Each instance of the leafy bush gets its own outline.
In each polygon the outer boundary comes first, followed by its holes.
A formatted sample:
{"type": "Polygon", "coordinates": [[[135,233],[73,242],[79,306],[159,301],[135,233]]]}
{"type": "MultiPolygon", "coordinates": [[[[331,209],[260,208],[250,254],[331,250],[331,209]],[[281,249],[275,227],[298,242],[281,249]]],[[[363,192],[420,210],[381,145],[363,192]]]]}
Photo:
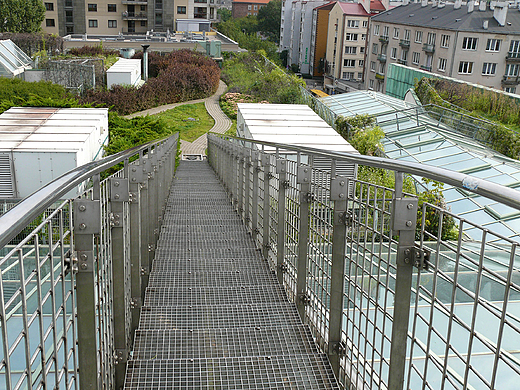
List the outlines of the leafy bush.
{"type": "MultiPolygon", "coordinates": [[[[199,53],[188,50],[179,50],[163,56],[153,53],[149,56],[149,80],[139,89],[129,86],[114,85],[110,90],[100,89],[88,91],[82,102],[97,104],[106,107],[111,107],[119,114],[124,115],[162,105],[175,103],[181,101],[203,98],[211,95],[218,87],[220,76],[220,70],[214,61],[199,53]]],[[[141,52],[133,58],[142,58],[141,52]]]]}
{"type": "Polygon", "coordinates": [[[98,57],[102,56],[104,57],[108,56],[113,55],[119,56],[119,51],[106,49],[101,45],[90,46],[86,45],[78,48],[73,48],[68,52],[72,55],[80,57],[98,57]]]}
{"type": "Polygon", "coordinates": [[[31,57],[38,52],[45,51],[50,55],[63,52],[63,38],[59,36],[43,33],[11,33],[5,32],[1,34],[1,39],[10,39],[26,54],[31,57]]]}

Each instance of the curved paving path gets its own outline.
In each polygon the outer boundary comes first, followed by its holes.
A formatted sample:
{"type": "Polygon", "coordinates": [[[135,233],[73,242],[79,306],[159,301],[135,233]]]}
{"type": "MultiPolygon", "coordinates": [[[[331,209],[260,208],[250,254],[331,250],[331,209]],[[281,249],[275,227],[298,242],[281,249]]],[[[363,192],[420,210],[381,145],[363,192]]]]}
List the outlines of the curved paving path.
{"type": "MultiPolygon", "coordinates": [[[[221,79],[218,88],[215,94],[207,98],[171,104],[153,108],[128,115],[124,117],[130,119],[139,116],[151,115],[166,111],[185,104],[192,104],[204,102],[206,109],[215,122],[214,126],[210,130],[211,132],[224,133],[231,127],[232,121],[224,114],[219,105],[219,98],[225,91],[227,86],[221,79]]],[[[207,136],[206,133],[191,143],[183,140],[181,140],[181,149],[182,155],[205,155],[205,151],[207,147],[207,136]]]]}

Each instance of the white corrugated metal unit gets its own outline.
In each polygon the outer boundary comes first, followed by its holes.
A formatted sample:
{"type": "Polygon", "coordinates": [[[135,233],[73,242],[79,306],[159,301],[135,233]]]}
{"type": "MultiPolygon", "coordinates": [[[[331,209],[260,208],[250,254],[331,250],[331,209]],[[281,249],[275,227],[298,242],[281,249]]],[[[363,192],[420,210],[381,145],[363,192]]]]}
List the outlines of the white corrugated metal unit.
{"type": "MultiPolygon", "coordinates": [[[[104,108],[12,108],[0,115],[0,198],[4,199],[9,198],[17,199],[26,197],[44,185],[71,169],[102,157],[104,147],[108,142],[108,109],[104,108]]],[[[76,196],[83,188],[79,188],[75,191],[71,191],[66,197],[76,196]]]]}
{"type": "Polygon", "coordinates": [[[121,58],[107,70],[107,88],[110,89],[114,85],[129,85],[134,86],[138,84],[141,80],[141,59],[133,59],[121,58]]]}
{"type": "MultiPolygon", "coordinates": [[[[263,141],[315,148],[329,151],[353,154],[360,153],[352,146],[309,107],[305,105],[281,104],[239,103],[238,107],[237,122],[238,134],[246,138],[263,141]]],[[[338,175],[355,178],[357,174],[357,164],[338,162],[336,171],[338,175]]],[[[311,165],[319,169],[330,171],[330,162],[325,158],[315,158],[311,165]]],[[[307,162],[302,159],[303,164],[307,162]]]]}

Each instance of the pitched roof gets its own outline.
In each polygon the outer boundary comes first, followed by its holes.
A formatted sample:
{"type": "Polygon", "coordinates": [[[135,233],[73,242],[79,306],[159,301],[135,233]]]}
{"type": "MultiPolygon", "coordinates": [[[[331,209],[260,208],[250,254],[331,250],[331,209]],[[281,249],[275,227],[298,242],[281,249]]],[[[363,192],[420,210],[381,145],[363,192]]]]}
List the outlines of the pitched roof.
{"type": "Polygon", "coordinates": [[[381,12],[385,11],[385,7],[384,6],[380,0],[371,0],[370,5],[370,10],[373,11],[381,12]]]}
{"type": "Polygon", "coordinates": [[[366,12],[362,5],[358,3],[352,3],[338,2],[344,14],[350,15],[363,16],[370,16],[370,14],[366,12]]]}
{"type": "Polygon", "coordinates": [[[458,9],[454,9],[454,4],[447,4],[443,7],[434,7],[430,4],[425,7],[420,3],[411,3],[407,5],[401,5],[385,12],[380,13],[371,19],[375,22],[383,22],[414,26],[434,28],[449,30],[511,34],[520,35],[520,12],[516,9],[509,9],[508,12],[505,26],[500,26],[493,16],[493,11],[488,8],[486,11],[479,11],[477,5],[473,12],[468,13],[468,9],[465,5],[458,9]],[[488,30],[483,29],[484,21],[488,21],[488,30]]]}
{"type": "Polygon", "coordinates": [[[238,3],[255,4],[266,4],[270,2],[272,0],[232,0],[232,3],[238,3]]]}

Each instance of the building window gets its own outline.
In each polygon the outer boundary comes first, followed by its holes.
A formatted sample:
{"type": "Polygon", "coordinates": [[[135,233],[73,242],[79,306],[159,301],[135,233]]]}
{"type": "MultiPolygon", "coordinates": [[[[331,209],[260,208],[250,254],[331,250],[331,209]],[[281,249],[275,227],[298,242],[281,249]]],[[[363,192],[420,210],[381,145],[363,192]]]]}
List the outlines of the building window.
{"type": "Polygon", "coordinates": [[[390,56],[392,59],[396,59],[397,55],[397,48],[393,47],[392,49],[391,47],[391,52],[390,56]]]}
{"type": "Polygon", "coordinates": [[[253,9],[256,10],[258,10],[258,5],[254,5],[253,9]]]}
{"type": "Polygon", "coordinates": [[[348,20],[347,23],[347,27],[350,28],[359,28],[359,20],[348,20]]]}
{"type": "Polygon", "coordinates": [[[346,41],[357,41],[358,39],[358,34],[356,33],[357,34],[351,33],[347,33],[346,36],[346,41]]]}
{"type": "Polygon", "coordinates": [[[375,36],[379,35],[380,25],[378,24],[376,25],[374,25],[373,35],[377,35],[375,36]]]}
{"type": "Polygon", "coordinates": [[[108,28],[117,28],[117,20],[108,20],[108,28]]]}
{"type": "Polygon", "coordinates": [[[73,7],[73,0],[65,0],[65,7],[73,7]]]}
{"type": "Polygon", "coordinates": [[[66,23],[72,23],[74,22],[73,15],[73,11],[71,10],[67,10],[65,11],[66,17],[66,23]]]}
{"type": "Polygon", "coordinates": [[[141,27],[145,27],[146,25],[146,21],[141,21],[140,23],[141,27]]]}
{"type": "Polygon", "coordinates": [[[146,6],[145,5],[141,5],[140,8],[141,11],[146,11],[146,6]]]}
{"type": "Polygon", "coordinates": [[[155,13],[155,24],[158,25],[162,25],[163,23],[163,17],[162,13],[155,13]]]}
{"type": "Polygon", "coordinates": [[[410,39],[410,30],[405,29],[404,32],[404,40],[409,41],[410,39]]]}
{"type": "Polygon", "coordinates": [[[47,19],[45,20],[46,22],[46,27],[55,27],[55,19],[47,19]]]}
{"type": "Polygon", "coordinates": [[[91,12],[97,12],[97,4],[88,4],[88,11],[91,12]]]}
{"type": "Polygon", "coordinates": [[[109,4],[107,5],[108,9],[107,8],[108,12],[117,12],[117,5],[115,4],[109,4]]]}
{"type": "Polygon", "coordinates": [[[177,9],[177,13],[180,14],[186,14],[186,6],[178,6],[177,9]]]}
{"type": "Polygon", "coordinates": [[[418,65],[420,61],[420,53],[418,52],[413,52],[412,57],[412,63],[418,65]]]}
{"type": "Polygon", "coordinates": [[[394,27],[393,32],[393,37],[394,39],[398,39],[399,37],[399,28],[394,27]]]}
{"type": "Polygon", "coordinates": [[[483,63],[482,74],[485,75],[495,75],[496,73],[496,63],[483,63]]]}
{"type": "Polygon", "coordinates": [[[465,37],[463,38],[462,49],[465,50],[476,50],[478,38],[469,37],[465,37]]]}
{"type": "Polygon", "coordinates": [[[89,27],[92,28],[97,28],[98,26],[98,20],[90,20],[88,21],[89,23],[89,27]]]}
{"type": "Polygon", "coordinates": [[[506,87],[505,86],[504,91],[510,93],[514,93],[512,94],[516,93],[516,87],[506,87]]]}
{"type": "Polygon", "coordinates": [[[46,11],[54,11],[54,4],[52,3],[47,2],[45,3],[44,3],[46,11]]]}
{"type": "Polygon", "coordinates": [[[407,61],[407,58],[408,50],[401,50],[401,60],[405,62],[407,61]]]}
{"type": "Polygon", "coordinates": [[[376,67],[376,63],[373,61],[371,62],[370,63],[370,69],[371,71],[375,72],[376,67]]]}
{"type": "Polygon", "coordinates": [[[369,81],[369,89],[373,90],[374,88],[374,81],[375,80],[371,79],[369,81]]]}
{"type": "Polygon", "coordinates": [[[365,52],[365,47],[361,47],[359,48],[360,50],[359,49],[360,54],[364,54],[365,52]]]}
{"type": "Polygon", "coordinates": [[[357,47],[346,46],[345,49],[345,54],[356,54],[357,50],[357,47]]]}
{"type": "Polygon", "coordinates": [[[434,33],[428,33],[427,38],[427,43],[430,45],[435,45],[436,38],[436,34],[434,33]]]}
{"type": "Polygon", "coordinates": [[[345,59],[343,62],[343,66],[346,67],[355,67],[356,60],[352,59],[345,59]]]}
{"type": "Polygon", "coordinates": [[[355,77],[355,73],[353,72],[343,72],[342,78],[346,80],[353,80],[355,77]]]}
{"type": "Polygon", "coordinates": [[[374,54],[378,54],[378,45],[375,43],[373,43],[372,48],[372,53],[374,54]]]}
{"type": "Polygon", "coordinates": [[[461,61],[459,64],[459,68],[458,72],[461,74],[472,74],[473,62],[465,61],[461,61]]]}
{"type": "Polygon", "coordinates": [[[74,26],[66,26],[66,33],[69,34],[73,34],[74,32],[74,26]]]}
{"type": "Polygon", "coordinates": [[[379,73],[382,74],[386,73],[385,72],[385,65],[384,63],[380,63],[379,69],[379,73]]]}
{"type": "Polygon", "coordinates": [[[510,57],[518,58],[520,53],[520,41],[518,40],[512,40],[510,43],[509,53],[508,53],[510,57]]]}
{"type": "Polygon", "coordinates": [[[500,50],[501,44],[501,40],[499,39],[488,39],[487,42],[486,47],[486,51],[499,52],[500,50]]]}
{"type": "Polygon", "coordinates": [[[444,48],[448,48],[449,46],[450,40],[450,36],[448,35],[442,34],[441,37],[441,41],[440,46],[444,48]]]}
{"type": "Polygon", "coordinates": [[[251,10],[252,9],[252,5],[250,3],[248,6],[248,10],[251,10]]]}
{"type": "Polygon", "coordinates": [[[507,64],[506,67],[505,76],[512,77],[518,76],[519,72],[520,64],[507,64]]]}
{"type": "Polygon", "coordinates": [[[416,31],[415,34],[415,42],[418,43],[422,43],[422,38],[423,34],[422,31],[416,31]]]}
{"type": "Polygon", "coordinates": [[[444,72],[446,70],[447,60],[443,58],[439,58],[438,65],[438,70],[444,72]]]}
{"type": "Polygon", "coordinates": [[[363,73],[362,72],[358,72],[358,77],[357,77],[360,81],[363,77],[363,73]]]}
{"type": "Polygon", "coordinates": [[[364,65],[364,60],[359,60],[358,62],[358,66],[361,67],[365,66],[364,65]]]}
{"type": "Polygon", "coordinates": [[[361,40],[365,41],[366,39],[366,34],[362,34],[361,36],[361,40]]]}
{"type": "Polygon", "coordinates": [[[155,0],[155,10],[162,10],[163,8],[163,0],[155,0]]]}
{"type": "Polygon", "coordinates": [[[368,26],[368,21],[364,20],[362,23],[362,27],[365,28],[369,27],[368,26]]]}
{"type": "Polygon", "coordinates": [[[389,26],[384,26],[383,30],[383,34],[381,34],[385,37],[388,37],[389,35],[389,26]]]}

